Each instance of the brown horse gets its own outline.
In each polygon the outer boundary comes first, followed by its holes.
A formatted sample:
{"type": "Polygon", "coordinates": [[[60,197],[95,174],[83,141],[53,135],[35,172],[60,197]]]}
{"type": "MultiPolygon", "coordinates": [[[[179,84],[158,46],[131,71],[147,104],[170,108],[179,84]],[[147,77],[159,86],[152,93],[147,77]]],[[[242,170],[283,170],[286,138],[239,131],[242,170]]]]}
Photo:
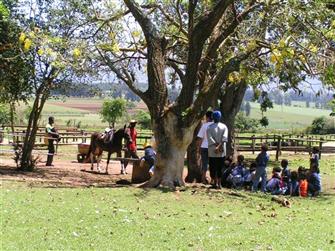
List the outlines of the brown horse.
{"type": "MultiPolygon", "coordinates": [[[[114,133],[112,141],[106,143],[102,136],[104,136],[100,133],[95,132],[91,136],[91,141],[89,151],[87,155],[89,159],[90,157],[91,163],[91,170],[93,170],[93,164],[94,156],[97,156],[97,168],[100,173],[99,161],[100,162],[101,160],[103,151],[107,151],[108,153],[108,157],[107,162],[106,169],[105,173],[108,174],[108,166],[110,159],[111,154],[116,152],[117,153],[117,157],[123,157],[121,156],[122,146],[122,142],[124,138],[127,144],[132,141],[129,134],[127,129],[126,131],[126,126],[125,124],[124,128],[118,130],[114,133]]],[[[121,171],[123,167],[123,164],[121,161],[121,171]]]]}

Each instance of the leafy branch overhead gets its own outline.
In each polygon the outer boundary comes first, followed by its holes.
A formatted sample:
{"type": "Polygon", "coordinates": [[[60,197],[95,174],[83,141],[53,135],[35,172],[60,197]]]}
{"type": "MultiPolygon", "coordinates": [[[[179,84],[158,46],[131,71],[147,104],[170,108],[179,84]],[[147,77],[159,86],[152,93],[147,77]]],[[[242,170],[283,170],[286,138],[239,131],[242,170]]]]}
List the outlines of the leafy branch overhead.
{"type": "Polygon", "coordinates": [[[117,5],[95,7],[95,13],[104,21],[102,25],[97,24],[96,45],[106,63],[113,72],[148,103],[161,103],[158,113],[168,108],[176,111],[191,108],[190,117],[195,117],[197,104],[204,104],[213,91],[226,83],[237,83],[243,79],[253,86],[270,82],[277,82],[281,89],[298,88],[298,83],[310,77],[319,77],[327,84],[332,84],[334,60],[333,50],[334,32],[334,22],[331,21],[335,14],[324,3],[311,1],[304,3],[297,1],[172,1],[146,1],[139,5],[136,1],[125,0],[123,5],[117,5]],[[168,102],[166,85],[171,82],[162,78],[151,66],[158,65],[165,73],[174,72],[178,77],[174,80],[182,86],[179,97],[173,105],[168,102]],[[148,90],[138,90],[136,83],[142,74],[148,74],[148,90]]]}

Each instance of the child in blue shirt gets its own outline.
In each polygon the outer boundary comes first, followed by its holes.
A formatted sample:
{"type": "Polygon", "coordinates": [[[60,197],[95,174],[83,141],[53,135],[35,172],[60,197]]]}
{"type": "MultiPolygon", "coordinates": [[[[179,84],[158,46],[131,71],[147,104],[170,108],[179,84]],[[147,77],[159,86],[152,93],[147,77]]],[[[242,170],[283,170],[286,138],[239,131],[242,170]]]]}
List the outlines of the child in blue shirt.
{"type": "Polygon", "coordinates": [[[285,195],[289,195],[290,193],[290,188],[289,190],[291,179],[291,175],[290,171],[288,167],[288,161],[287,159],[283,159],[281,162],[281,167],[283,168],[281,174],[283,185],[283,191],[285,195]]]}
{"type": "Polygon", "coordinates": [[[146,143],[144,146],[144,155],[141,159],[140,166],[142,167],[144,164],[144,162],[148,164],[150,169],[149,168],[149,172],[150,176],[152,176],[154,172],[154,166],[156,158],[156,153],[150,144],[146,143]]]}
{"type": "Polygon", "coordinates": [[[233,168],[231,173],[227,178],[229,182],[231,182],[233,187],[236,188],[241,188],[243,185],[244,181],[244,177],[246,173],[246,170],[244,164],[244,157],[243,155],[239,155],[237,158],[237,162],[238,160],[237,166],[233,168]]]}
{"type": "Polygon", "coordinates": [[[321,182],[320,177],[318,173],[318,168],[316,163],[311,164],[310,175],[308,179],[308,192],[311,196],[315,196],[319,195],[319,194],[321,190],[321,182]]]}
{"type": "Polygon", "coordinates": [[[282,184],[281,177],[280,172],[281,174],[281,168],[279,167],[274,167],[273,170],[272,174],[273,174],[272,178],[268,181],[266,187],[266,191],[271,193],[273,195],[278,195],[283,194],[282,184]]]}
{"type": "Polygon", "coordinates": [[[269,159],[269,154],[267,153],[268,149],[268,147],[266,144],[262,144],[261,149],[261,151],[256,158],[256,160],[257,166],[255,176],[254,175],[252,190],[253,192],[257,192],[259,183],[261,177],[261,191],[264,192],[266,191],[266,182],[267,178],[266,173],[266,169],[269,159]]]}
{"type": "Polygon", "coordinates": [[[289,187],[289,191],[291,196],[299,196],[300,192],[299,186],[298,173],[297,171],[292,171],[291,174],[291,182],[289,187]]]}

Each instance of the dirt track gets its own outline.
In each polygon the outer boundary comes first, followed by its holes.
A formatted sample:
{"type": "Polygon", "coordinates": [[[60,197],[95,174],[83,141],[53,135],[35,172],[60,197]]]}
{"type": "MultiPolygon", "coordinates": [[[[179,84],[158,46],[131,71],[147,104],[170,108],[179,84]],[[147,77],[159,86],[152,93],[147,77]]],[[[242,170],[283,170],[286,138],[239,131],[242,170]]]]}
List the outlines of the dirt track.
{"type": "MultiPolygon", "coordinates": [[[[130,184],[132,165],[128,165],[127,169],[128,175],[120,175],[120,166],[119,162],[114,161],[109,164],[109,174],[101,173],[97,172],[95,166],[95,171],[90,171],[90,164],[82,164],[74,161],[70,163],[67,161],[54,161],[54,167],[46,167],[44,163],[40,163],[34,172],[21,172],[16,170],[14,162],[11,160],[1,160],[0,165],[0,176],[1,180],[10,180],[23,181],[28,183],[32,186],[61,187],[86,187],[90,186],[105,187],[114,187],[124,184],[130,184]]],[[[104,172],[106,163],[104,160],[102,163],[102,172],[104,172]]]]}

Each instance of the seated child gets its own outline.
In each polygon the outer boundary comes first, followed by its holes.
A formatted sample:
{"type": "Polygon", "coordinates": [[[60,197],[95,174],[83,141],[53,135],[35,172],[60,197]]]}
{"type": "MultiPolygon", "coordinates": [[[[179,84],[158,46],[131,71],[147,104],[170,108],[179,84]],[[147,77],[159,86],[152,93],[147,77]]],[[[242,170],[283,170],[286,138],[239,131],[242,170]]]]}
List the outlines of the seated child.
{"type": "Polygon", "coordinates": [[[304,167],[300,166],[298,169],[299,187],[300,194],[298,194],[302,197],[307,197],[308,195],[308,184],[306,170],[304,167]]]}
{"type": "Polygon", "coordinates": [[[231,183],[234,188],[241,188],[244,182],[244,178],[246,171],[244,164],[244,157],[243,155],[239,155],[237,158],[238,163],[237,164],[232,170],[228,177],[227,176],[227,181],[231,183]]]}
{"type": "Polygon", "coordinates": [[[279,167],[274,167],[272,173],[273,174],[271,179],[267,182],[266,189],[266,191],[271,193],[273,195],[279,195],[283,193],[282,187],[281,174],[280,176],[281,170],[281,168],[279,167]]]}
{"type": "Polygon", "coordinates": [[[300,192],[299,185],[298,176],[298,172],[296,171],[292,171],[291,174],[291,178],[290,189],[289,189],[291,197],[292,196],[299,196],[300,192]]]}
{"type": "Polygon", "coordinates": [[[318,174],[318,168],[316,163],[314,163],[311,165],[310,174],[308,180],[308,192],[311,196],[315,196],[319,195],[319,194],[321,190],[321,186],[320,177],[318,174]]]}
{"type": "Polygon", "coordinates": [[[232,184],[228,179],[228,178],[232,171],[235,166],[235,163],[233,163],[233,159],[232,156],[228,156],[224,162],[224,165],[222,171],[221,183],[222,187],[224,187],[231,188],[232,184]]]}
{"type": "Polygon", "coordinates": [[[251,190],[253,178],[255,175],[257,165],[256,162],[252,162],[248,171],[247,169],[244,176],[244,185],[246,188],[251,190]]]}
{"type": "Polygon", "coordinates": [[[150,176],[152,176],[154,172],[154,166],[156,158],[156,153],[150,144],[146,143],[144,145],[144,156],[139,160],[141,160],[140,165],[140,167],[143,167],[144,163],[146,163],[148,164],[150,168],[149,170],[150,176]]]}
{"type": "Polygon", "coordinates": [[[289,190],[290,184],[291,174],[289,169],[288,166],[288,161],[287,159],[283,159],[281,162],[281,167],[283,168],[281,174],[283,185],[283,191],[285,195],[289,195],[290,193],[290,188],[289,190]]]}

